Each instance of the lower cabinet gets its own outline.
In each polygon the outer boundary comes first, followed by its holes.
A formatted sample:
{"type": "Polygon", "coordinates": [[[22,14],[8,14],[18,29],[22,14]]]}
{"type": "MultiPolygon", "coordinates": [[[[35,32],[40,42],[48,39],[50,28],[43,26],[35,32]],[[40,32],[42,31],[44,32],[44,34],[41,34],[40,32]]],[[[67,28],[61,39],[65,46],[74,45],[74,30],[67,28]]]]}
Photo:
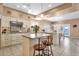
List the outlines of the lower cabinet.
{"type": "Polygon", "coordinates": [[[0,46],[1,44],[0,49],[0,56],[9,56],[9,55],[13,56],[17,56],[21,55],[22,57],[23,53],[22,42],[23,39],[21,35],[15,34],[11,34],[5,35],[7,34],[3,34],[2,33],[1,38],[0,42],[1,40],[0,46]]]}
{"type": "Polygon", "coordinates": [[[22,56],[23,54],[22,53],[23,49],[22,48],[22,44],[18,44],[18,45],[11,46],[2,48],[0,50],[0,56],[22,56]]]}

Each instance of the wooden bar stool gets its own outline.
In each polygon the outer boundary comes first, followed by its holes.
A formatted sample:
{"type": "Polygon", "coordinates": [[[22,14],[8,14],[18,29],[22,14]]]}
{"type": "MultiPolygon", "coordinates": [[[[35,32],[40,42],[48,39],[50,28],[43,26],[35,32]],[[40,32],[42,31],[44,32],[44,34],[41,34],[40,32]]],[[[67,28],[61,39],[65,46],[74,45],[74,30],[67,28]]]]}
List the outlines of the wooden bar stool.
{"type": "Polygon", "coordinates": [[[34,53],[33,53],[33,56],[43,56],[45,53],[44,53],[45,45],[42,44],[35,44],[33,48],[34,48],[34,53]],[[36,55],[36,50],[37,52],[40,52],[36,55]],[[41,52],[41,53],[40,53],[41,52]]]}
{"type": "Polygon", "coordinates": [[[38,44],[35,44],[33,48],[34,48],[34,51],[33,56],[43,56],[45,53],[44,54],[45,44],[44,46],[41,42],[40,44],[40,39],[39,37],[38,44]],[[40,54],[36,55],[36,51],[39,52],[39,53],[40,54]],[[42,53],[40,53],[40,52],[41,52],[42,53]]]}
{"type": "Polygon", "coordinates": [[[49,49],[45,50],[45,53],[44,51],[45,55],[49,55],[47,56],[52,55],[53,57],[53,49],[52,51],[53,40],[52,36],[48,36],[48,39],[43,41],[42,40],[43,45],[47,46],[45,47],[49,49]],[[46,54],[46,52],[47,52],[47,53],[46,54]],[[50,53],[49,54],[49,52],[50,52],[50,53]]]}

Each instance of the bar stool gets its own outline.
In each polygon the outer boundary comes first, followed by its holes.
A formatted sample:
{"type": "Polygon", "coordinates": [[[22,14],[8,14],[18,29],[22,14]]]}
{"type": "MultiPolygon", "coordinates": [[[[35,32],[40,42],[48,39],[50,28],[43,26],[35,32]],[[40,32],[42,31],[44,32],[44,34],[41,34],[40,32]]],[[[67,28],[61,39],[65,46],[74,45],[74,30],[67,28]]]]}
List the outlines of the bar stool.
{"type": "Polygon", "coordinates": [[[45,45],[47,49],[48,48],[47,50],[44,50],[45,55],[48,55],[49,56],[49,55],[52,55],[53,56],[53,50],[52,51],[53,39],[52,36],[48,36],[48,39],[47,40],[42,41],[43,45],[45,45]],[[46,52],[48,53],[46,54],[46,52]],[[49,48],[51,48],[49,49],[49,48]],[[48,52],[47,52],[48,51],[48,52]],[[49,52],[50,52],[50,53],[49,52]]]}
{"type": "Polygon", "coordinates": [[[34,48],[34,53],[33,54],[34,57],[36,55],[36,56],[41,56],[44,55],[45,53],[44,53],[44,50],[46,46],[44,45],[40,42],[40,38],[38,38],[38,44],[35,44],[33,47],[34,48]],[[36,55],[36,51],[39,52],[39,54],[38,55],[36,55]],[[40,52],[42,52],[40,53],[40,52]],[[41,54],[41,53],[43,53],[41,54]]]}
{"type": "Polygon", "coordinates": [[[43,56],[45,53],[44,54],[45,45],[41,44],[35,44],[33,48],[34,48],[34,51],[33,56],[43,56]],[[36,51],[39,52],[39,53],[40,54],[36,55],[36,51]],[[40,53],[40,52],[41,52],[42,53],[40,53]]]}

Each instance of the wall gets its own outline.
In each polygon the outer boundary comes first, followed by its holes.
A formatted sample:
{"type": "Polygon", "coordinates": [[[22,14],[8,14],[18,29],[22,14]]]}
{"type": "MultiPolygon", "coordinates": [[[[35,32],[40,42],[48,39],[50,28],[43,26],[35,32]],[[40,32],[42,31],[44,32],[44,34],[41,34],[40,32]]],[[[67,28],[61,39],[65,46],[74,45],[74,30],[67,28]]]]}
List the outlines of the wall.
{"type": "Polygon", "coordinates": [[[3,14],[3,7],[1,3],[0,6],[0,14],[3,14]]]}
{"type": "MultiPolygon", "coordinates": [[[[71,37],[79,37],[79,19],[72,19],[70,20],[57,22],[57,23],[70,24],[70,33],[71,37]],[[74,26],[76,23],[77,27],[75,28],[73,28],[73,24],[74,26]]],[[[75,11],[79,11],[79,4],[77,3],[73,3],[72,6],[72,10],[75,11]]],[[[66,13],[66,10],[61,10],[61,14],[60,12],[61,15],[62,11],[65,11],[66,13]]]]}
{"type": "Polygon", "coordinates": [[[51,30],[51,22],[45,21],[46,20],[42,21],[44,20],[40,21],[33,21],[35,20],[31,21],[31,22],[30,26],[36,23],[40,28],[39,32],[42,32],[43,28],[44,29],[48,32],[52,31],[51,30]]]}
{"type": "Polygon", "coordinates": [[[59,24],[70,24],[70,36],[72,37],[76,37],[77,38],[78,37],[79,39],[79,19],[72,19],[74,20],[69,20],[58,22],[56,23],[59,24]],[[73,25],[77,25],[78,26],[74,28],[73,25]]]}

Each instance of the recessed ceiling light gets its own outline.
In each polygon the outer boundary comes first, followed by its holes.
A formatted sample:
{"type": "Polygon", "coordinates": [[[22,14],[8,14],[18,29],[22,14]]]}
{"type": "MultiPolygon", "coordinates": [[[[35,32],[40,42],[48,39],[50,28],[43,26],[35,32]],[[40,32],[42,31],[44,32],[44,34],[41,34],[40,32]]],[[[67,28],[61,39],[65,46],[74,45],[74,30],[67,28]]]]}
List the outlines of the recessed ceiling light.
{"type": "Polygon", "coordinates": [[[56,16],[48,18],[48,20],[52,21],[60,21],[64,18],[61,16],[56,16]],[[55,20],[53,20],[53,19],[54,19],[55,20]]]}
{"type": "Polygon", "coordinates": [[[36,20],[43,20],[39,17],[38,17],[36,18],[34,19],[36,20]]]}
{"type": "Polygon", "coordinates": [[[24,8],[26,8],[26,5],[21,6],[24,8]]]}
{"type": "Polygon", "coordinates": [[[28,13],[31,13],[31,10],[28,10],[28,13]]]}
{"type": "Polygon", "coordinates": [[[49,3],[48,7],[52,7],[51,3],[50,5],[49,3]]]}
{"type": "Polygon", "coordinates": [[[43,17],[45,15],[41,14],[40,16],[43,17]]]}
{"type": "Polygon", "coordinates": [[[20,5],[17,5],[18,8],[20,8],[20,5]]]}
{"type": "Polygon", "coordinates": [[[30,14],[37,15],[37,13],[33,12],[30,14]]]}

